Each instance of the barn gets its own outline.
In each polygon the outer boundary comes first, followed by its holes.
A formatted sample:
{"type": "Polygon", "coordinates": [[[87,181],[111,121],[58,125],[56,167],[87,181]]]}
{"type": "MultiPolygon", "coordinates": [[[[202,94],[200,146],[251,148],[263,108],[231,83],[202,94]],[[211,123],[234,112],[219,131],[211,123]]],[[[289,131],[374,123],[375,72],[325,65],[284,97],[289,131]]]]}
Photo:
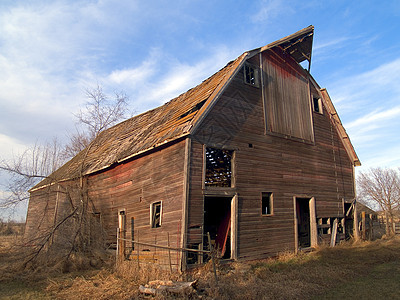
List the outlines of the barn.
{"type": "MultiPolygon", "coordinates": [[[[198,85],[161,106],[136,116],[102,132],[88,147],[48,177],[31,189],[26,224],[26,236],[37,236],[41,233],[66,226],[58,235],[68,235],[67,216],[81,221],[85,212],[89,217],[85,231],[89,237],[88,243],[100,238],[108,245],[116,244],[118,227],[126,239],[154,245],[166,245],[177,248],[204,249],[210,241],[224,259],[243,260],[261,259],[283,251],[296,251],[312,247],[331,239],[333,231],[339,240],[345,237],[345,207],[355,199],[354,169],[360,162],[326,89],[321,88],[310,73],[311,58],[314,28],[310,26],[293,34],[262,47],[244,53],[198,85]],[[101,227],[102,237],[95,234],[94,223],[101,227]]],[[[175,264],[184,270],[187,265],[201,262],[202,258],[182,254],[173,259],[175,264]]],[[[130,251],[135,251],[133,242],[130,251]]]]}

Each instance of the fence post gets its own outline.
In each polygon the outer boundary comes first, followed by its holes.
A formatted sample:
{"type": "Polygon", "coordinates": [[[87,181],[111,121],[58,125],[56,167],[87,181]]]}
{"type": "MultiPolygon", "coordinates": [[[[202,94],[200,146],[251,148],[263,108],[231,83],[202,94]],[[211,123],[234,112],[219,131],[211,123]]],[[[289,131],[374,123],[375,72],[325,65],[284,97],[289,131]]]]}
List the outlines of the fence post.
{"type": "Polygon", "coordinates": [[[168,251],[169,263],[170,273],[172,273],[172,269],[171,256],[171,251],[169,247],[170,247],[170,239],[169,232],[167,232],[168,242],[168,251]]]}
{"type": "Polygon", "coordinates": [[[117,242],[116,257],[116,264],[118,264],[119,256],[119,237],[120,239],[119,234],[119,228],[117,228],[117,242]]]}
{"type": "Polygon", "coordinates": [[[353,222],[354,238],[356,241],[359,240],[360,235],[359,230],[359,226],[358,215],[356,202],[354,202],[353,205],[353,222]]]}
{"type": "Polygon", "coordinates": [[[218,283],[218,280],[216,270],[215,262],[214,257],[214,253],[213,248],[211,244],[211,240],[209,232],[207,232],[207,235],[208,241],[211,257],[213,268],[214,275],[216,283],[218,283]]]}
{"type": "Polygon", "coordinates": [[[137,254],[137,261],[138,269],[140,269],[140,263],[139,258],[140,260],[139,253],[139,246],[140,248],[139,239],[139,229],[137,232],[137,242],[138,242],[135,248],[136,248],[137,254]]]}

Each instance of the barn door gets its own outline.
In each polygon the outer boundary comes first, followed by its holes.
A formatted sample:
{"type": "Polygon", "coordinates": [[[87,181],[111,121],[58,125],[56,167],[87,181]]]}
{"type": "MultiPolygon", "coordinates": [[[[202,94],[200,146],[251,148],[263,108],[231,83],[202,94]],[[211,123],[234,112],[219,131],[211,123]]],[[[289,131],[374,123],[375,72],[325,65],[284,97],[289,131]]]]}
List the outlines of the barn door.
{"type": "Polygon", "coordinates": [[[309,199],[303,198],[296,198],[296,209],[297,217],[298,239],[298,245],[300,248],[304,248],[312,246],[311,245],[311,241],[310,220],[309,199]]]}
{"type": "MultiPolygon", "coordinates": [[[[232,213],[232,208],[233,199],[230,197],[205,197],[204,202],[204,232],[205,234],[209,233],[210,235],[212,246],[217,249],[221,258],[227,259],[232,258],[232,213]]],[[[208,241],[207,237],[204,237],[204,244],[208,249],[208,241]]]]}
{"type": "Polygon", "coordinates": [[[315,202],[314,198],[294,197],[294,206],[295,228],[295,245],[296,251],[300,248],[305,248],[312,247],[317,245],[317,230],[316,221],[315,202]]]}

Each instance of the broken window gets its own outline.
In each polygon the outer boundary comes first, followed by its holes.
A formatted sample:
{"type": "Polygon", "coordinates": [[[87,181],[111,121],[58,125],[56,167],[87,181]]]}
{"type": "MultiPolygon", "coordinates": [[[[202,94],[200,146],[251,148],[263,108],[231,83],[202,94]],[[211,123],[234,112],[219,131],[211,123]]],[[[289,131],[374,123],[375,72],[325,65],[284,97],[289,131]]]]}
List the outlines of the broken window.
{"type": "Polygon", "coordinates": [[[273,211],[273,197],[271,192],[262,192],[262,215],[272,215],[273,211]]]}
{"type": "Polygon", "coordinates": [[[205,184],[206,186],[225,187],[231,187],[232,167],[232,160],[233,150],[227,150],[211,148],[206,147],[206,165],[205,184]]]}
{"type": "Polygon", "coordinates": [[[151,219],[150,220],[151,226],[152,228],[156,228],[161,227],[161,221],[162,207],[162,203],[160,200],[159,202],[155,202],[151,204],[150,211],[150,215],[151,219]]]}
{"type": "Polygon", "coordinates": [[[248,64],[245,64],[244,69],[244,79],[245,83],[258,87],[259,86],[258,77],[258,68],[248,64]]]}
{"type": "Polygon", "coordinates": [[[321,98],[315,97],[313,97],[313,108],[315,112],[322,114],[323,110],[322,109],[322,103],[321,98]]]}

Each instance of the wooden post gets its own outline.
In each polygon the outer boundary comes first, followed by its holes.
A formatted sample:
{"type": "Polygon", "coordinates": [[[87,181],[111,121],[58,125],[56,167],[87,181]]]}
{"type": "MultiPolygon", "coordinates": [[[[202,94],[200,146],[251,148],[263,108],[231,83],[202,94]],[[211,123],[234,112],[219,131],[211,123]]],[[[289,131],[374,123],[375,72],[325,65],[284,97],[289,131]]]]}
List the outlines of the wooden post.
{"type": "Polygon", "coordinates": [[[362,213],[361,211],[362,221],[362,239],[365,240],[366,240],[366,214],[364,210],[362,213]]]}
{"type": "MultiPolygon", "coordinates": [[[[181,236],[180,243],[182,248],[186,248],[187,244],[188,224],[188,217],[189,213],[188,209],[190,178],[190,169],[191,147],[191,138],[186,138],[185,143],[185,149],[184,166],[183,175],[184,173],[183,184],[183,194],[182,211],[181,224],[181,228],[179,228],[181,236]]],[[[187,257],[186,252],[182,251],[183,252],[177,252],[178,256],[180,253],[180,270],[185,271],[187,267],[187,257]]]]}
{"type": "Polygon", "coordinates": [[[338,224],[338,220],[339,219],[335,218],[334,221],[331,234],[331,239],[330,246],[333,247],[336,245],[336,240],[338,224]]]}
{"type": "Polygon", "coordinates": [[[369,240],[372,240],[373,234],[373,215],[371,214],[369,214],[369,240]]]}
{"type": "Polygon", "coordinates": [[[139,229],[137,232],[137,242],[138,242],[135,248],[136,248],[137,256],[137,265],[138,269],[140,269],[140,265],[139,258],[140,260],[139,253],[139,246],[140,248],[139,239],[139,229]]]}
{"type": "Polygon", "coordinates": [[[126,211],[123,210],[119,211],[118,219],[119,221],[119,238],[117,241],[119,252],[120,259],[125,258],[125,252],[126,240],[125,242],[126,236],[125,237],[126,227],[126,219],[125,212],[126,211]]]}
{"type": "MultiPolygon", "coordinates": [[[[171,252],[169,248],[168,251],[169,263],[170,273],[172,273],[172,269],[171,256],[171,252]]],[[[170,246],[170,239],[169,232],[167,232],[168,244],[168,249],[170,246]]]]}
{"type": "Polygon", "coordinates": [[[132,243],[131,241],[132,253],[135,249],[134,240],[135,239],[134,234],[134,217],[132,217],[131,220],[131,237],[132,243]]]}
{"type": "Polygon", "coordinates": [[[310,221],[310,237],[311,247],[314,247],[318,246],[318,232],[316,218],[316,212],[315,199],[313,196],[309,201],[310,221]]]}
{"type": "Polygon", "coordinates": [[[298,233],[298,222],[297,209],[296,211],[297,206],[297,202],[296,197],[293,197],[294,216],[294,232],[295,250],[295,254],[297,254],[299,250],[298,233]]]}
{"type": "Polygon", "coordinates": [[[218,283],[218,280],[216,270],[215,262],[214,257],[214,253],[213,248],[211,244],[211,240],[209,232],[207,232],[207,236],[208,240],[210,253],[212,262],[214,275],[216,283],[218,283]]]}
{"type": "Polygon", "coordinates": [[[116,264],[118,264],[119,256],[119,238],[120,240],[119,231],[120,231],[118,227],[117,230],[117,242],[116,257],[116,264]]]}
{"type": "Polygon", "coordinates": [[[354,204],[353,211],[354,211],[353,224],[354,238],[356,241],[359,240],[360,236],[359,235],[359,230],[358,225],[359,227],[358,220],[358,214],[357,210],[356,201],[354,201],[353,206],[354,204]]]}

